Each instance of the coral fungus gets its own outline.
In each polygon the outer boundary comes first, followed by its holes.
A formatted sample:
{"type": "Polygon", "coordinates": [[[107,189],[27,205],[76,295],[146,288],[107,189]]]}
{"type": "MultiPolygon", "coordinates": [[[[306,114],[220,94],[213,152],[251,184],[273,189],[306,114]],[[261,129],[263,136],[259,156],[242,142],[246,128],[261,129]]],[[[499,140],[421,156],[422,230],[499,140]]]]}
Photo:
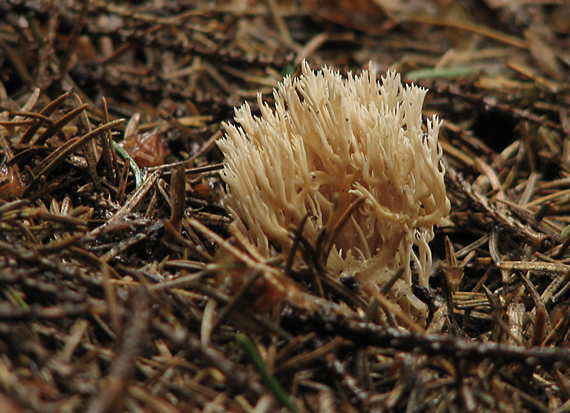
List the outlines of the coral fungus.
{"type": "Polygon", "coordinates": [[[236,228],[266,257],[290,252],[293,242],[290,232],[308,216],[302,236],[315,245],[324,228],[342,227],[333,240],[325,269],[335,276],[350,274],[362,281],[382,285],[401,267],[406,270],[390,291],[390,297],[416,317],[425,317],[426,307],[411,292],[412,261],[415,265],[421,285],[427,286],[432,263],[432,255],[428,244],[434,237],[433,227],[444,223],[451,207],[445,189],[441,147],[437,141],[441,121],[435,117],[422,123],[422,107],[427,90],[416,86],[403,86],[398,74],[390,72],[378,82],[375,70],[364,70],[360,76],[349,74],[347,79],[327,67],[315,72],[303,61],[301,74],[298,78],[286,77],[274,92],[275,108],[270,108],[258,95],[261,117],[253,116],[247,103],[235,111],[235,121],[240,125],[224,124],[225,136],[217,142],[226,159],[222,177],[227,185],[226,205],[236,228]],[[357,205],[343,224],[338,223],[352,206],[357,205]]]}

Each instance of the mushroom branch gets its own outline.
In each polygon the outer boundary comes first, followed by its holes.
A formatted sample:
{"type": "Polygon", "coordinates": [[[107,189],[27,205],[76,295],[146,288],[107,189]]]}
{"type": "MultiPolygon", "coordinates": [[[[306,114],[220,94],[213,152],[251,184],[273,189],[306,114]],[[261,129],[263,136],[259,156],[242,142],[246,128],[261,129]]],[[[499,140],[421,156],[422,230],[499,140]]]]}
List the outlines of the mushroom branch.
{"type": "Polygon", "coordinates": [[[242,233],[266,258],[290,253],[294,243],[291,230],[304,222],[302,237],[315,247],[324,234],[329,237],[327,255],[323,261],[325,270],[334,276],[351,275],[368,288],[380,288],[402,267],[403,273],[390,290],[389,297],[419,319],[427,315],[426,306],[411,292],[412,262],[419,277],[420,285],[427,286],[432,264],[431,250],[428,244],[434,237],[433,226],[445,224],[450,208],[444,182],[445,169],[441,161],[442,151],[437,139],[441,122],[436,116],[423,122],[422,107],[427,90],[416,86],[404,86],[396,72],[389,72],[378,81],[375,69],[363,70],[361,76],[349,74],[346,78],[327,67],[315,72],[303,61],[300,77],[286,77],[274,92],[274,109],[258,97],[261,116],[253,116],[248,103],[235,110],[235,124],[224,123],[225,136],[216,142],[226,157],[222,177],[227,185],[226,207],[233,220],[233,230],[242,233]]]}

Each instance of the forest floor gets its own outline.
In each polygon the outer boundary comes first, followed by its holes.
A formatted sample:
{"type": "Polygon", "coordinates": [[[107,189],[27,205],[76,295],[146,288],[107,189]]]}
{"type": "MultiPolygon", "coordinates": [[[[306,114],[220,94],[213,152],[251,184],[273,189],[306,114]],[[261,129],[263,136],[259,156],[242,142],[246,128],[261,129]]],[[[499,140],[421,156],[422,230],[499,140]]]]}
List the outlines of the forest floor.
{"type": "Polygon", "coordinates": [[[461,1],[309,0],[305,2],[272,0],[180,1],[141,0],[137,2],[2,0],[0,10],[0,412],[324,412],[457,411],[570,412],[570,213],[570,5],[567,0],[537,1],[461,1]],[[439,137],[444,153],[448,196],[451,201],[450,225],[437,229],[432,246],[434,263],[429,290],[418,291],[431,310],[426,324],[411,321],[370,296],[355,283],[340,283],[308,261],[313,277],[291,273],[299,294],[321,295],[317,306],[280,298],[279,291],[258,283],[273,271],[284,273],[283,261],[258,262],[230,239],[220,176],[224,158],[214,142],[222,135],[221,121],[233,122],[234,108],[248,101],[256,114],[258,92],[271,105],[273,90],[285,76],[296,74],[304,58],[314,70],[326,65],[346,75],[374,66],[378,73],[396,69],[405,81],[428,88],[424,116],[445,119],[439,137]],[[228,255],[242,263],[233,270],[219,271],[228,255]],[[242,289],[227,289],[223,277],[238,278],[242,289]],[[276,303],[269,309],[254,308],[251,299],[276,303]]]}

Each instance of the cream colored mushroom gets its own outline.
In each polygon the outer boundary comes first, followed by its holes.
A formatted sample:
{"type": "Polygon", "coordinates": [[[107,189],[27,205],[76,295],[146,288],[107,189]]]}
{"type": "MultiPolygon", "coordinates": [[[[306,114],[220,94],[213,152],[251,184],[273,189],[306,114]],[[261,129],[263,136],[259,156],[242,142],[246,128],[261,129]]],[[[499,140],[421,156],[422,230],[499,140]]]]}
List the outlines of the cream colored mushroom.
{"type": "Polygon", "coordinates": [[[274,92],[275,108],[271,108],[258,96],[261,117],[253,116],[247,103],[235,111],[236,125],[224,123],[225,136],[216,142],[226,157],[222,177],[227,185],[226,205],[235,227],[266,257],[289,252],[293,242],[289,232],[308,215],[302,236],[314,244],[320,232],[336,223],[351,204],[361,197],[366,199],[352,214],[336,238],[326,264],[327,270],[334,275],[353,274],[360,280],[381,285],[402,266],[406,271],[390,292],[390,297],[417,318],[426,317],[426,306],[411,293],[411,262],[415,263],[421,286],[427,286],[432,264],[432,255],[428,244],[434,237],[433,227],[444,223],[451,207],[445,189],[441,147],[437,141],[441,123],[436,116],[422,124],[422,106],[427,90],[416,86],[403,86],[397,73],[390,72],[378,82],[375,69],[364,70],[360,76],[349,74],[347,79],[327,67],[314,73],[304,61],[299,78],[286,77],[274,92]]]}

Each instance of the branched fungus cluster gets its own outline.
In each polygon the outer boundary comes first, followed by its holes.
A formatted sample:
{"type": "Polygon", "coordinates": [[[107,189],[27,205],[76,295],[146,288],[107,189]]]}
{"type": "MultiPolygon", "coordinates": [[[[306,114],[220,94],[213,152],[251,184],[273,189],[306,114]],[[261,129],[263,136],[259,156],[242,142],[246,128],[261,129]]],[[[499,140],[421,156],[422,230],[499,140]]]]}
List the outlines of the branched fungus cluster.
{"type": "Polygon", "coordinates": [[[258,95],[261,117],[253,116],[247,103],[235,111],[235,120],[239,126],[224,124],[226,135],[217,142],[226,159],[223,179],[227,185],[226,204],[236,229],[248,238],[265,257],[289,253],[293,244],[291,233],[308,216],[301,235],[314,246],[324,229],[338,228],[326,260],[326,270],[336,276],[351,274],[367,285],[381,286],[401,267],[405,272],[390,290],[390,297],[417,318],[426,317],[426,307],[410,291],[413,262],[421,285],[427,286],[432,264],[431,250],[428,244],[434,237],[433,227],[444,223],[451,207],[445,189],[441,147],[437,141],[441,122],[436,116],[422,124],[422,108],[426,90],[416,86],[403,86],[398,74],[390,72],[379,82],[373,68],[357,76],[349,74],[347,79],[327,67],[314,73],[304,61],[300,77],[286,77],[274,92],[275,108],[270,108],[258,95]]]}

